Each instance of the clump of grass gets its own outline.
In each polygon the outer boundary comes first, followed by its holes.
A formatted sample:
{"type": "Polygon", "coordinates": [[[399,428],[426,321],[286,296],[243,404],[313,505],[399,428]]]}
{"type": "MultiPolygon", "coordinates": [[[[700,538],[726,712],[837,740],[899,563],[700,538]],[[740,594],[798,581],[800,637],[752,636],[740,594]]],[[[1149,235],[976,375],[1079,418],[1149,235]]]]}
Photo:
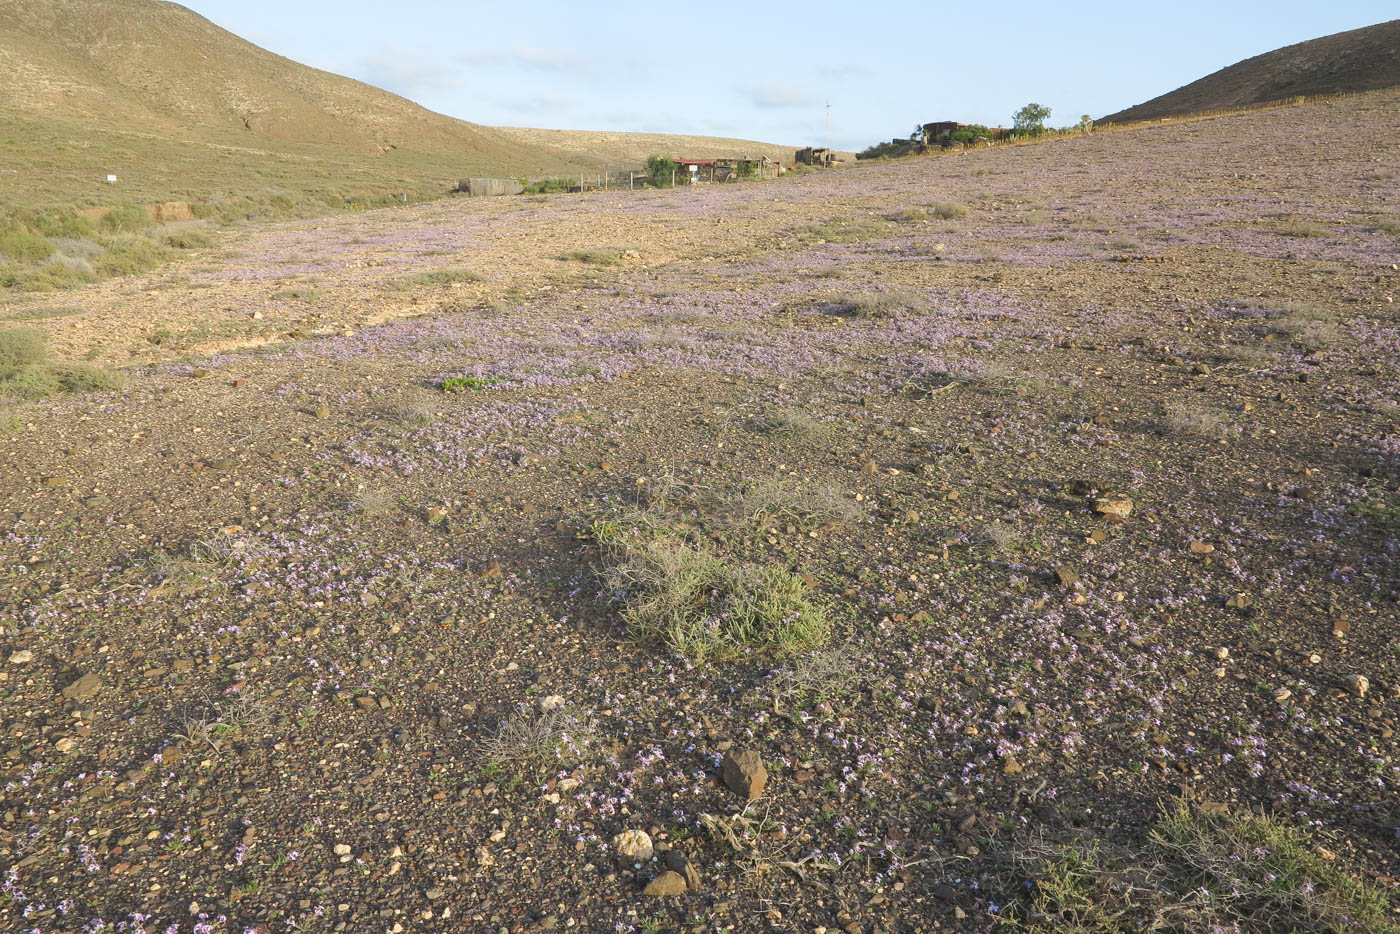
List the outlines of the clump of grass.
{"type": "Polygon", "coordinates": [[[1286,302],[1278,306],[1278,316],[1269,324],[1274,333],[1291,341],[1308,351],[1316,351],[1343,343],[1348,338],[1345,330],[1340,326],[1331,312],[1325,309],[1299,302],[1286,302]]]}
{"type": "Polygon", "coordinates": [[[920,362],[913,368],[906,386],[916,393],[931,393],[943,390],[953,384],[969,386],[988,393],[1020,395],[1036,393],[1043,394],[1053,389],[1053,382],[1048,378],[1000,364],[964,358],[941,359],[937,358],[920,362]]]}
{"type": "Polygon", "coordinates": [[[563,254],[560,258],[567,261],[574,261],[589,265],[606,266],[615,266],[622,263],[622,251],[615,248],[595,248],[569,251],[563,254]]]}
{"type": "Polygon", "coordinates": [[[1395,895],[1349,874],[1317,853],[1305,833],[1275,818],[1204,811],[1184,804],[1163,811],[1143,851],[1108,850],[1096,843],[1050,847],[1031,845],[1017,849],[1019,864],[1033,879],[1026,896],[1011,904],[1001,917],[1004,925],[1026,932],[1109,932],[1147,930],[1235,931],[1244,934],[1271,934],[1285,930],[1297,934],[1339,934],[1344,931],[1400,933],[1395,895]]]}
{"type": "Polygon", "coordinates": [[[161,235],[161,240],[167,245],[179,249],[187,250],[208,248],[214,246],[214,239],[207,233],[197,228],[188,226],[180,228],[166,230],[161,235]]]}
{"type": "Polygon", "coordinates": [[[43,332],[30,328],[0,329],[0,398],[41,398],[62,393],[78,393],[90,391],[109,391],[120,387],[122,380],[118,374],[90,364],[60,362],[51,358],[43,332]]]}
{"type": "Polygon", "coordinates": [[[155,226],[155,222],[145,208],[136,204],[125,204],[107,212],[98,223],[99,228],[108,232],[117,232],[132,233],[142,231],[155,226]]]}
{"type": "Polygon", "coordinates": [[[921,223],[925,221],[929,218],[929,212],[926,208],[916,206],[914,207],[907,207],[895,212],[889,216],[890,220],[900,223],[921,223]]]}
{"type": "Polygon", "coordinates": [[[933,216],[941,220],[958,220],[967,217],[969,213],[968,205],[957,202],[937,202],[931,205],[933,216]]]}
{"type": "Polygon", "coordinates": [[[382,514],[387,512],[394,506],[394,496],[386,490],[371,487],[358,492],[347,501],[347,508],[352,512],[369,516],[382,514]]]}
{"type": "Polygon", "coordinates": [[[824,433],[827,429],[826,425],[806,413],[795,410],[782,410],[754,418],[750,423],[754,429],[763,434],[790,439],[810,438],[824,433]]]}
{"type": "Polygon", "coordinates": [[[722,512],[737,523],[763,528],[784,524],[802,528],[843,526],[860,520],[866,514],[862,506],[842,490],[829,486],[806,487],[794,481],[780,480],[756,483],[730,495],[722,505],[722,512]]]}
{"type": "Polygon", "coordinates": [[[867,218],[834,217],[823,223],[808,225],[797,229],[793,232],[801,243],[829,242],[839,244],[852,243],[884,236],[889,233],[889,225],[885,221],[867,218]]]}
{"type": "Polygon", "coordinates": [[[290,300],[310,302],[316,300],[322,294],[320,289],[312,286],[297,286],[275,291],[271,297],[276,300],[286,301],[290,300]]]}
{"type": "Polygon", "coordinates": [[[1219,413],[1186,403],[1172,403],[1167,406],[1160,423],[1163,430],[1168,433],[1210,440],[1216,440],[1226,436],[1228,429],[1226,419],[1219,413]]]}
{"type": "Polygon", "coordinates": [[[44,260],[56,252],[56,247],[50,240],[42,235],[18,229],[0,231],[0,257],[16,263],[34,263],[44,260]]]}
{"type": "Polygon", "coordinates": [[[981,540],[989,547],[996,551],[1004,553],[1015,550],[1021,538],[1020,534],[1014,527],[995,520],[981,530],[981,540]]]}
{"type": "Polygon", "coordinates": [[[1278,226],[1276,230],[1281,235],[1294,238],[1319,238],[1328,236],[1330,232],[1327,228],[1315,222],[1304,220],[1292,220],[1278,226]]]}
{"type": "Polygon", "coordinates": [[[84,309],[72,306],[40,306],[42,307],[20,309],[10,312],[5,318],[10,321],[29,321],[48,320],[74,316],[82,314],[84,309]]]}
{"type": "Polygon", "coordinates": [[[796,656],[791,665],[773,670],[771,683],[774,697],[780,699],[802,695],[819,698],[835,695],[854,687],[862,680],[859,655],[850,645],[827,649],[816,650],[796,656]]]}
{"type": "Polygon", "coordinates": [[[442,380],[440,387],[443,391],[451,393],[467,391],[480,391],[505,382],[499,377],[483,377],[470,375],[458,377],[449,377],[442,380]]]}
{"type": "Polygon", "coordinates": [[[534,777],[565,764],[584,760],[593,739],[591,726],[565,705],[549,709],[523,708],[514,715],[503,719],[498,725],[495,733],[481,743],[480,750],[484,765],[492,770],[505,768],[526,776],[534,777]]]}
{"type": "Polygon", "coordinates": [[[411,274],[400,278],[393,283],[397,290],[406,290],[421,286],[440,285],[450,285],[459,283],[483,281],[483,276],[471,270],[463,268],[442,268],[411,274]]]}
{"type": "Polygon", "coordinates": [[[237,734],[255,732],[266,726],[271,719],[270,712],[265,705],[251,695],[240,692],[227,702],[215,704],[211,711],[202,715],[188,714],[181,717],[176,738],[204,747],[217,754],[222,751],[224,744],[237,734]]]}
{"type": "Polygon", "coordinates": [[[808,589],[799,577],[778,566],[755,567],[733,564],[701,546],[689,544],[662,531],[606,526],[596,534],[608,565],[603,580],[622,605],[622,617],[632,638],[662,645],[696,663],[728,660],[750,654],[785,655],[821,646],[829,636],[832,624],[826,611],[808,598],[808,589]]]}
{"type": "Polygon", "coordinates": [[[828,306],[833,313],[845,317],[870,320],[888,317],[896,313],[923,314],[931,308],[928,300],[915,293],[902,291],[863,295],[850,295],[842,296],[828,306]]]}

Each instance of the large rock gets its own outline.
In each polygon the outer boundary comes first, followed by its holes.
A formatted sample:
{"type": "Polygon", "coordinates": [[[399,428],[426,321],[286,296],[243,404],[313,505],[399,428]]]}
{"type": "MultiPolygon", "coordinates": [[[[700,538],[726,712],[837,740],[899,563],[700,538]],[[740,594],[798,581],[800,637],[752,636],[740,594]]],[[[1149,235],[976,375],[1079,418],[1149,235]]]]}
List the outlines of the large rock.
{"type": "Polygon", "coordinates": [[[100,676],[94,673],[89,673],[83,675],[62,690],[62,696],[68,700],[83,700],[91,697],[98,693],[103,686],[100,676]]]}
{"type": "Polygon", "coordinates": [[[722,763],[722,775],[725,785],[731,790],[747,800],[753,800],[762,794],[766,785],[768,773],[758,752],[754,750],[746,750],[737,753],[731,750],[725,757],[722,763]]]}
{"type": "Polygon", "coordinates": [[[618,857],[627,861],[640,863],[651,859],[653,855],[653,843],[650,837],[645,831],[635,830],[627,830],[615,836],[612,841],[614,849],[618,857]]]}
{"type": "Polygon", "coordinates": [[[688,887],[685,877],[674,871],[666,871],[652,880],[644,889],[644,894],[650,896],[671,896],[684,893],[688,887]]]}

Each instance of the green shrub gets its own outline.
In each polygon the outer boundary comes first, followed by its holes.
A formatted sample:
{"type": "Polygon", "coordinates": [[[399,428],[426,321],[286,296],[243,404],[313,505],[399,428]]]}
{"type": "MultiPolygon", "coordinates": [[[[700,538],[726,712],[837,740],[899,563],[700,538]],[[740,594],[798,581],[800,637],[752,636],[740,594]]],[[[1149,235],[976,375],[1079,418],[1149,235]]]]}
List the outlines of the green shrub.
{"type": "Polygon", "coordinates": [[[93,270],[104,276],[133,275],[150,270],[171,256],[171,250],[155,240],[139,234],[126,234],[114,237],[107,241],[108,251],[92,261],[93,270]]]}
{"type": "Polygon", "coordinates": [[[0,328],[0,380],[24,367],[45,361],[48,355],[46,338],[42,331],[32,328],[0,328]]]}
{"type": "Polygon", "coordinates": [[[572,188],[578,186],[578,179],[563,177],[552,177],[530,182],[525,182],[525,194],[550,194],[567,192],[572,188]]]}
{"type": "Polygon", "coordinates": [[[465,376],[444,378],[439,387],[445,392],[479,391],[504,382],[500,378],[494,377],[465,376]]]}
{"type": "Polygon", "coordinates": [[[44,235],[31,233],[21,229],[0,231],[0,256],[18,263],[35,263],[48,257],[55,252],[55,247],[44,235]]]}
{"type": "Polygon", "coordinates": [[[126,204],[113,209],[103,216],[98,225],[101,230],[112,232],[125,232],[129,233],[141,231],[152,227],[156,224],[144,207],[134,204],[126,204]]]}
{"type": "Polygon", "coordinates": [[[591,265],[612,266],[620,264],[622,259],[620,250],[612,248],[596,248],[594,249],[569,251],[561,256],[561,259],[575,261],[591,265]]]}
{"type": "Polygon", "coordinates": [[[605,578],[611,589],[622,594],[622,617],[634,639],[660,643],[693,662],[731,660],[748,654],[785,655],[822,645],[830,635],[832,622],[824,609],[809,599],[807,587],[799,577],[778,566],[756,567],[732,565],[704,548],[662,535],[633,537],[635,530],[623,531],[607,525],[596,530],[610,565],[605,578]]]}
{"type": "Polygon", "coordinates": [[[70,209],[50,209],[35,212],[32,218],[32,227],[49,238],[90,238],[96,234],[96,225],[87,217],[70,209]]]}
{"type": "Polygon", "coordinates": [[[669,156],[661,155],[653,155],[647,158],[647,174],[652,185],[663,188],[671,187],[674,179],[677,175],[679,166],[677,162],[669,156]]]}
{"type": "Polygon", "coordinates": [[[938,202],[930,207],[934,216],[942,220],[955,220],[965,218],[969,213],[969,209],[965,204],[953,202],[938,202]]]}
{"type": "Polygon", "coordinates": [[[169,246],[180,249],[201,249],[213,246],[214,240],[210,235],[201,230],[190,228],[164,231],[161,237],[162,241],[169,246]]]}

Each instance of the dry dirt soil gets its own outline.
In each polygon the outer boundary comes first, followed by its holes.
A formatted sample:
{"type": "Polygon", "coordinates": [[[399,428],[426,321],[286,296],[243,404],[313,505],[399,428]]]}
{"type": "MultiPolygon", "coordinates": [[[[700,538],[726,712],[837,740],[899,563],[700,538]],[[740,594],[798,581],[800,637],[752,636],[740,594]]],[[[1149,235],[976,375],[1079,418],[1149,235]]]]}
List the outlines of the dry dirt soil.
{"type": "Polygon", "coordinates": [[[0,326],[41,327],[60,353],[124,371],[122,390],[18,404],[0,453],[0,929],[55,931],[981,931],[1026,914],[1044,847],[1102,843],[1105,852],[1145,852],[1163,804],[1284,821],[1348,876],[1394,891],[1400,783],[1400,304],[1400,95],[1392,92],[1285,110],[711,188],[459,201],[228,232],[216,248],[148,275],[0,305],[0,326]],[[671,607],[714,636],[742,615],[736,582],[783,581],[794,638],[720,637],[707,658],[674,649],[647,621],[647,581],[678,582],[646,556],[703,555],[723,570],[671,607]],[[720,764],[756,752],[768,779],[753,802],[720,764]],[[696,887],[672,896],[643,893],[670,868],[696,887]],[[619,853],[631,830],[648,833],[655,855],[619,853]]]}

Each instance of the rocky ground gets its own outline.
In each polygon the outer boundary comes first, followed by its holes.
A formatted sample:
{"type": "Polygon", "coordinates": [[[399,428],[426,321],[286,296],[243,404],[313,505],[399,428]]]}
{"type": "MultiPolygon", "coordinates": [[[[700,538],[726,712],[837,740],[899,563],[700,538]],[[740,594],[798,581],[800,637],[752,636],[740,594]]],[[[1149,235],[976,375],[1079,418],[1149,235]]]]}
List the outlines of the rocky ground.
{"type": "MultiPolygon", "coordinates": [[[[1400,812],[1395,724],[1400,699],[1400,202],[1400,93],[727,187],[435,204],[242,231],[187,263],[57,296],[5,299],[0,327],[39,327],[61,353],[124,369],[122,390],[12,405],[0,471],[0,864],[0,929],[49,931],[893,931],[1121,928],[1047,892],[1067,854],[1106,854],[1095,879],[1139,899],[1122,916],[1191,931],[1204,918],[1278,931],[1279,892],[1319,930],[1393,930],[1400,812]],[[1296,830],[1313,879],[1259,870],[1270,900],[1218,911],[1193,891],[1240,892],[1194,862],[1173,902],[1162,882],[1189,848],[1163,844],[1164,819],[1181,814],[1296,830]],[[1374,915],[1318,907],[1315,889],[1379,891],[1374,915]],[[703,564],[671,612],[699,624],[684,644],[649,614],[703,564]],[[756,604],[774,628],[731,629],[756,604]]],[[[1236,861],[1277,859],[1273,843],[1248,845],[1236,861]]]]}

